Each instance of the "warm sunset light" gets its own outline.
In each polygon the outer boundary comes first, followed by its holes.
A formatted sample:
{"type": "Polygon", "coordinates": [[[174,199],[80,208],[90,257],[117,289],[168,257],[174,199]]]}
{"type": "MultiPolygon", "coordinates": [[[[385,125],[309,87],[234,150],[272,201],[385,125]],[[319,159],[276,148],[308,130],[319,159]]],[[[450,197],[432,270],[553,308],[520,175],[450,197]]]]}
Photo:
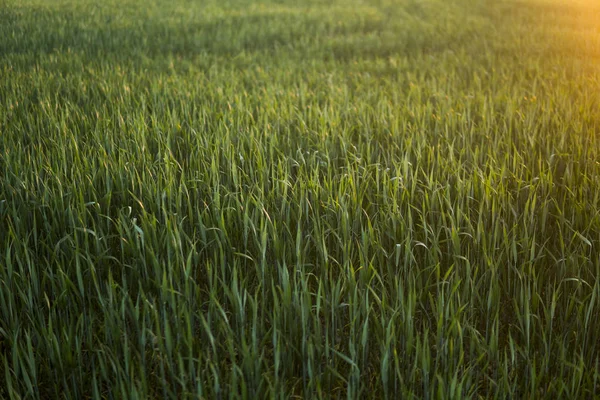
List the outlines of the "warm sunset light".
{"type": "Polygon", "coordinates": [[[340,399],[600,399],[600,0],[0,0],[0,400],[68,400],[340,399]]]}

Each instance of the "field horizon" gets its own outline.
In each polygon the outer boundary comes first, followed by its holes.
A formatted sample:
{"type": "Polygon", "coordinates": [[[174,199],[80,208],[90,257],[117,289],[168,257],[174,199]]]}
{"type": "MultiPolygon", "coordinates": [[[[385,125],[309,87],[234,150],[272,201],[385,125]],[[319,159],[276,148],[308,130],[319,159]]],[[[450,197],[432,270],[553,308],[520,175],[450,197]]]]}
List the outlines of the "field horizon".
{"type": "Polygon", "coordinates": [[[600,398],[600,6],[591,1],[525,0],[222,0],[120,0],[0,0],[0,399],[398,398],[407,399],[549,398],[600,398]]]}

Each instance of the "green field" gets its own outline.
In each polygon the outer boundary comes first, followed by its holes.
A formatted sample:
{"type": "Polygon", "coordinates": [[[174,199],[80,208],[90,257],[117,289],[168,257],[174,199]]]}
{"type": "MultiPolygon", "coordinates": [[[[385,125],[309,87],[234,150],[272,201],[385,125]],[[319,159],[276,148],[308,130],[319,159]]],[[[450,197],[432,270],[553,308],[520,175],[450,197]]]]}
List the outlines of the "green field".
{"type": "Polygon", "coordinates": [[[371,398],[412,399],[513,398],[600,398],[600,4],[593,1],[525,0],[106,0],[0,0],[0,399],[88,399],[371,398]]]}

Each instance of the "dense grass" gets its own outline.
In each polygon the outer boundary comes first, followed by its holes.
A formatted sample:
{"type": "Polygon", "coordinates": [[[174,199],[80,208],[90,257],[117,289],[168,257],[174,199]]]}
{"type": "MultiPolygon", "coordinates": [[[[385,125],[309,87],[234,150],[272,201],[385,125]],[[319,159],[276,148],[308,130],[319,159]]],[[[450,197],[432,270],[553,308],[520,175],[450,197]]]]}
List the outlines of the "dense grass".
{"type": "Polygon", "coordinates": [[[273,398],[305,397],[390,398],[590,398],[600,395],[600,124],[600,8],[590,2],[437,0],[223,1],[214,2],[122,0],[118,1],[0,0],[0,399],[273,398]]]}

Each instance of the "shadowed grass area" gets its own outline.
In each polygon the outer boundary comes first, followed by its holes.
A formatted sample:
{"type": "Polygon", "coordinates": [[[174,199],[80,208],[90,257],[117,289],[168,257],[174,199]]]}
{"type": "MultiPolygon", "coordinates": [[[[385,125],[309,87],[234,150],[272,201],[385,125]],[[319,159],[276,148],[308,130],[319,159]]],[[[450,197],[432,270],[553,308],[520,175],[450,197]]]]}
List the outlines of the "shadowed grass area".
{"type": "Polygon", "coordinates": [[[0,217],[0,393],[0,398],[134,398],[497,398],[591,398],[599,395],[600,261],[599,65],[600,9],[590,2],[437,0],[217,2],[123,0],[119,2],[8,0],[0,4],[0,217]]]}

